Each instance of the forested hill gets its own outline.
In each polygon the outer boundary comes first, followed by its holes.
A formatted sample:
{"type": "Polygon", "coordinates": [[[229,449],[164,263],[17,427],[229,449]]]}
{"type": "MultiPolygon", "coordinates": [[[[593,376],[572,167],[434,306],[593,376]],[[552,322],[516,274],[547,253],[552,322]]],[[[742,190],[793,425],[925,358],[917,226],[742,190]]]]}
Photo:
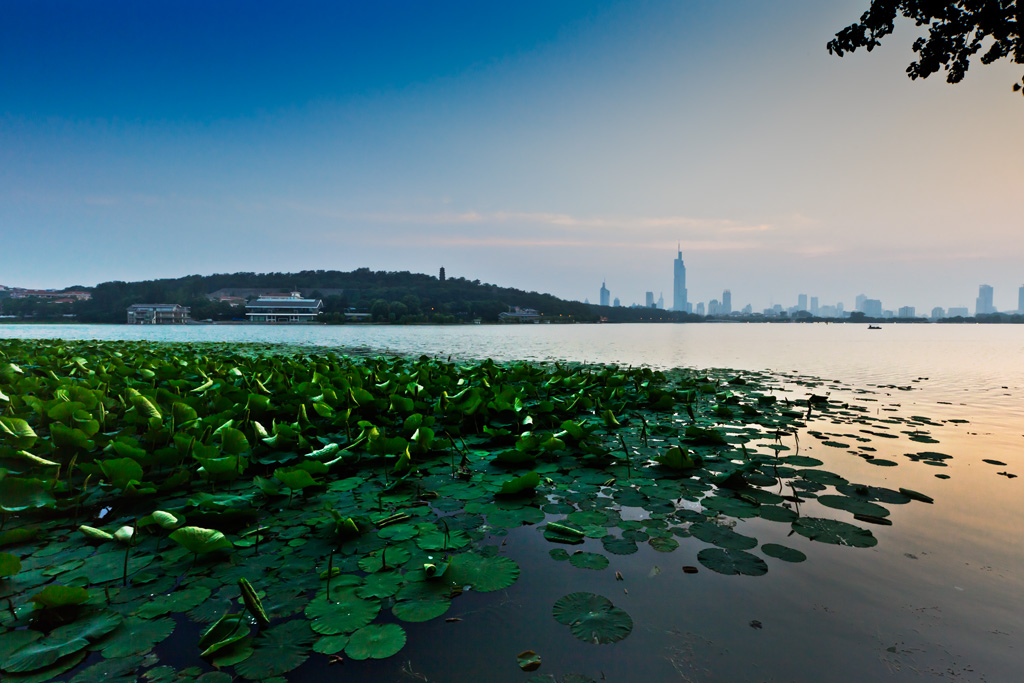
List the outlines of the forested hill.
{"type": "Polygon", "coordinates": [[[582,303],[563,300],[553,296],[453,277],[434,276],[407,272],[372,271],[362,268],[349,272],[316,270],[293,273],[244,273],[203,275],[138,282],[104,282],[92,289],[92,300],[73,303],[73,311],[81,322],[124,322],[126,308],[134,303],[175,303],[190,306],[193,319],[227,320],[244,317],[242,308],[211,300],[210,295],[251,297],[263,293],[299,291],[303,296],[323,299],[326,319],[337,320],[345,310],[354,309],[374,313],[376,319],[397,322],[453,322],[481,318],[486,321],[497,321],[498,314],[513,306],[536,309],[548,317],[588,321],[598,318],[593,308],[582,303]]]}

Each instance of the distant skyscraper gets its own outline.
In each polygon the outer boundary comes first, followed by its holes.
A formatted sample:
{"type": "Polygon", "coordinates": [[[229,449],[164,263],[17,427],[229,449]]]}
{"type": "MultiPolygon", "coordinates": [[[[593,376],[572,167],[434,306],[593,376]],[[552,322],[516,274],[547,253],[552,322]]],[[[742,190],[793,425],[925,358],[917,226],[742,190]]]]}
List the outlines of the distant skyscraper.
{"type": "Polygon", "coordinates": [[[696,314],[702,317],[705,313],[705,305],[703,302],[699,302],[696,306],[696,314]]]}
{"type": "Polygon", "coordinates": [[[808,298],[806,294],[798,294],[798,300],[797,309],[800,311],[804,311],[808,310],[808,298]]]}
{"type": "Polygon", "coordinates": [[[975,315],[991,314],[996,312],[993,303],[993,288],[988,285],[984,284],[979,286],[979,294],[976,300],[976,308],[975,315]]]}
{"type": "Polygon", "coordinates": [[[945,310],[941,307],[936,307],[932,309],[930,317],[934,320],[939,320],[945,318],[945,310]]]}
{"type": "Polygon", "coordinates": [[[957,317],[961,317],[965,318],[969,317],[969,311],[967,307],[950,307],[947,313],[947,317],[953,318],[957,317]]]}
{"type": "Polygon", "coordinates": [[[1019,287],[1018,300],[1018,306],[1017,313],[1020,315],[1024,315],[1024,286],[1019,287]]]}
{"type": "Polygon", "coordinates": [[[656,307],[663,310],[664,308],[664,302],[663,293],[659,292],[659,297],[657,301],[656,307]]]}
{"type": "Polygon", "coordinates": [[[654,296],[652,291],[647,291],[645,295],[645,306],[649,308],[654,308],[655,306],[654,296]]]}
{"type": "Polygon", "coordinates": [[[862,311],[866,316],[871,317],[879,318],[883,316],[882,303],[880,300],[874,299],[865,299],[862,304],[862,311]]]}
{"type": "Polygon", "coordinates": [[[606,284],[607,283],[603,282],[600,291],[600,297],[599,301],[601,306],[609,306],[610,296],[610,291],[606,288],[606,284]]]}
{"type": "Polygon", "coordinates": [[[732,313],[731,290],[726,289],[723,293],[723,296],[721,304],[721,314],[728,315],[732,313]]]}
{"type": "Polygon", "coordinates": [[[898,309],[898,318],[912,318],[916,317],[916,307],[912,306],[903,306],[898,309]]]}
{"type": "Polygon", "coordinates": [[[673,302],[673,306],[672,310],[679,311],[689,311],[689,307],[687,299],[686,278],[686,271],[681,254],[681,248],[677,247],[678,251],[677,257],[674,261],[673,302]]]}
{"type": "Polygon", "coordinates": [[[618,297],[617,296],[614,300],[614,307],[620,307],[621,305],[620,298],[618,297]]]}
{"type": "Polygon", "coordinates": [[[856,296],[855,303],[855,311],[862,312],[864,311],[864,303],[867,298],[864,294],[861,294],[856,296]]]}
{"type": "Polygon", "coordinates": [[[810,312],[815,316],[819,314],[819,301],[818,297],[810,297],[810,312]]]}

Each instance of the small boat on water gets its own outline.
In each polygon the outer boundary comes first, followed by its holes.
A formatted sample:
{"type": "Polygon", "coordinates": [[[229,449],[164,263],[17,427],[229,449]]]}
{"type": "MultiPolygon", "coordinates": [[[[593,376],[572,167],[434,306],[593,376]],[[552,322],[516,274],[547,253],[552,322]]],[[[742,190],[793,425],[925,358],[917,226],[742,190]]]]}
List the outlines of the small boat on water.
{"type": "Polygon", "coordinates": [[[878,330],[882,328],[880,326],[870,325],[868,327],[869,330],[878,330]]]}

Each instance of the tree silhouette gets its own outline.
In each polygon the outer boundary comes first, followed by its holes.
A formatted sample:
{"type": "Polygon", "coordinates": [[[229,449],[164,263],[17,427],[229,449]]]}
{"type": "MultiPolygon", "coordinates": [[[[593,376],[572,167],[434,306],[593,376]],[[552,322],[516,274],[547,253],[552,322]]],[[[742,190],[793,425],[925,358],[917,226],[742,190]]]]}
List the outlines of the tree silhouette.
{"type": "MultiPolygon", "coordinates": [[[[906,70],[911,79],[926,78],[941,68],[947,72],[946,82],[957,83],[964,78],[971,58],[987,47],[980,58],[981,64],[989,64],[1007,56],[1017,64],[1024,64],[1024,42],[1021,37],[1021,28],[1024,24],[1024,3],[1020,0],[873,0],[858,22],[843,29],[827,45],[829,53],[840,56],[863,47],[870,51],[881,44],[880,39],[893,32],[895,18],[900,14],[915,21],[917,26],[928,26],[928,35],[918,37],[912,47],[918,57],[906,70]]],[[[1023,92],[1022,83],[1014,83],[1013,90],[1023,92]]]]}

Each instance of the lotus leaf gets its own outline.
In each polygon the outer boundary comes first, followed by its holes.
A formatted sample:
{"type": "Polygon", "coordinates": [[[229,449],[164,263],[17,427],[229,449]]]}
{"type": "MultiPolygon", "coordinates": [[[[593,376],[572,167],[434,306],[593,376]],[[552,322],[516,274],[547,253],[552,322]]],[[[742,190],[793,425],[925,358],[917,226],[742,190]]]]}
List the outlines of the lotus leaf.
{"type": "Polygon", "coordinates": [[[117,658],[149,652],[156,644],[168,638],[175,628],[175,622],[169,616],[156,619],[146,619],[135,617],[127,617],[113,633],[101,643],[104,658],[117,658]]]}
{"type": "Polygon", "coordinates": [[[20,571],[22,566],[19,558],[11,553],[0,552],[0,578],[10,577],[15,575],[20,571]]]}
{"type": "Polygon", "coordinates": [[[877,539],[867,530],[844,522],[822,518],[802,517],[792,524],[793,530],[811,540],[834,544],[855,547],[874,547],[877,543],[877,539]]]}
{"type": "Polygon", "coordinates": [[[623,610],[616,607],[606,597],[586,592],[578,592],[561,597],[554,605],[552,611],[554,618],[560,623],[569,627],[574,636],[588,643],[601,644],[616,642],[625,638],[630,634],[633,624],[631,617],[623,610]]]}
{"type": "Polygon", "coordinates": [[[89,595],[86,589],[79,587],[56,585],[50,585],[30,598],[37,609],[49,609],[82,604],[88,599],[89,595]]]}
{"type": "Polygon", "coordinates": [[[7,673],[29,672],[45,668],[53,664],[66,655],[81,651],[89,646],[89,641],[83,638],[71,638],[56,636],[51,636],[28,643],[12,653],[0,666],[7,673]]]}
{"type": "Polygon", "coordinates": [[[527,650],[517,654],[517,663],[522,670],[528,672],[537,670],[541,665],[541,657],[535,652],[531,650],[527,650]]]}
{"type": "Polygon", "coordinates": [[[308,659],[308,649],[313,637],[307,622],[301,618],[279,624],[264,631],[253,641],[254,651],[252,655],[236,665],[236,670],[244,677],[257,680],[279,676],[296,668],[308,659]]]}
{"type": "Polygon", "coordinates": [[[170,534],[170,538],[188,550],[196,554],[203,554],[220,550],[230,550],[234,545],[226,538],[222,532],[216,530],[191,526],[178,528],[170,534]]]}
{"type": "Polygon", "coordinates": [[[405,646],[406,636],[404,629],[396,624],[374,624],[360,629],[351,635],[345,650],[346,655],[354,660],[377,659],[383,659],[395,655],[405,646]]]}
{"type": "Polygon", "coordinates": [[[762,559],[746,551],[737,549],[705,548],[698,553],[698,561],[705,566],[721,574],[759,576],[767,573],[767,566],[762,559]]]}
{"type": "Polygon", "coordinates": [[[569,557],[570,564],[576,568],[596,570],[600,570],[609,567],[609,560],[604,556],[597,553],[583,552],[577,552],[569,557]]]}
{"type": "Polygon", "coordinates": [[[372,622],[380,610],[380,601],[376,599],[363,599],[358,596],[354,588],[348,587],[338,590],[332,590],[330,602],[325,595],[319,595],[313,599],[305,609],[305,614],[312,622],[312,629],[317,633],[324,635],[333,635],[350,633],[372,622]]]}
{"type": "Polygon", "coordinates": [[[782,545],[769,543],[761,545],[761,550],[765,555],[788,562],[801,562],[807,560],[806,555],[802,552],[782,545]]]}
{"type": "Polygon", "coordinates": [[[691,525],[689,531],[694,537],[722,548],[741,550],[746,550],[756,547],[757,539],[739,534],[727,527],[722,526],[713,522],[708,521],[691,525]]]}
{"type": "Polygon", "coordinates": [[[449,568],[445,574],[446,579],[457,585],[470,586],[477,592],[488,592],[506,588],[513,584],[519,576],[520,570],[518,564],[510,558],[501,556],[488,557],[473,553],[463,553],[452,558],[449,568]]]}

